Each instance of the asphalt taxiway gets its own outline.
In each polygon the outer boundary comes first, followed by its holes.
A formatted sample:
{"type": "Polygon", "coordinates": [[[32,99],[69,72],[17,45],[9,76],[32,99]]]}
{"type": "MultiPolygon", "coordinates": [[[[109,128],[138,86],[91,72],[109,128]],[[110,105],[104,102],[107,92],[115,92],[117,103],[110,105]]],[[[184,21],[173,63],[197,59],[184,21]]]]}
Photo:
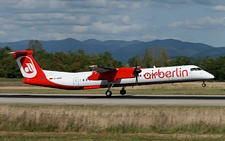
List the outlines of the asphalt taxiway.
{"type": "Polygon", "coordinates": [[[127,95],[123,96],[118,94],[115,94],[110,97],[107,97],[103,94],[15,94],[1,93],[0,96],[0,104],[37,104],[60,105],[127,105],[132,106],[130,105],[139,106],[225,106],[225,95],[127,95]]]}

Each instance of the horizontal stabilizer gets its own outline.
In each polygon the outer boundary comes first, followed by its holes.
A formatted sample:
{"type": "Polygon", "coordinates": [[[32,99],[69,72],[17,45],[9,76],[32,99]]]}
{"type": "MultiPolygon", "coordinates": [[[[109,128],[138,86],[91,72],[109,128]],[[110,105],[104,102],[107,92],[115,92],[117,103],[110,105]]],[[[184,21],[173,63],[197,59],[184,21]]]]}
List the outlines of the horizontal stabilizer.
{"type": "Polygon", "coordinates": [[[13,57],[16,58],[20,57],[21,56],[26,56],[34,54],[33,53],[33,51],[31,50],[16,50],[18,51],[9,52],[10,55],[11,53],[13,57]]]}

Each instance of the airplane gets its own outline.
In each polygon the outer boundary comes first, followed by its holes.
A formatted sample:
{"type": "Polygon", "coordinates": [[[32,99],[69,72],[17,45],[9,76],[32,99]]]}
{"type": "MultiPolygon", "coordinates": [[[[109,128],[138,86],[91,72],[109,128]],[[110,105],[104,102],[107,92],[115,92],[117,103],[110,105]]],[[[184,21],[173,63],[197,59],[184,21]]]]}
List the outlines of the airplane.
{"type": "Polygon", "coordinates": [[[114,87],[123,87],[120,91],[121,96],[126,94],[125,86],[129,86],[142,85],[164,83],[186,82],[193,81],[203,81],[202,88],[206,86],[205,80],[212,79],[215,77],[206,71],[203,70],[197,66],[193,65],[174,66],[164,67],[142,68],[136,65],[135,67],[115,68],[106,67],[94,65],[90,66],[92,69],[92,71],[84,72],[78,72],[74,73],[70,72],[61,72],[57,71],[43,70],[38,64],[31,54],[35,53],[31,50],[19,50],[8,53],[15,58],[17,63],[24,78],[22,82],[26,84],[57,88],[64,89],[76,90],[80,89],[85,90],[90,89],[107,88],[105,94],[108,98],[112,95],[111,88],[114,87]]]}

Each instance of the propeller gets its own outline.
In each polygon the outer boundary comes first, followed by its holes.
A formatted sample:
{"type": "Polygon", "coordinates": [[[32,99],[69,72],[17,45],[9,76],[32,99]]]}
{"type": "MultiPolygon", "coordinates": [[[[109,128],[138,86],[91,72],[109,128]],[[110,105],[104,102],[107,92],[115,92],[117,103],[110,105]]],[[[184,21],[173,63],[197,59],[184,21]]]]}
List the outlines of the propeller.
{"type": "Polygon", "coordinates": [[[150,68],[150,63],[148,61],[147,66],[147,68],[150,68]]]}
{"type": "Polygon", "coordinates": [[[141,71],[143,70],[139,69],[139,66],[137,66],[137,62],[134,70],[134,76],[136,79],[136,85],[138,85],[138,79],[139,73],[143,72],[141,71]]]}

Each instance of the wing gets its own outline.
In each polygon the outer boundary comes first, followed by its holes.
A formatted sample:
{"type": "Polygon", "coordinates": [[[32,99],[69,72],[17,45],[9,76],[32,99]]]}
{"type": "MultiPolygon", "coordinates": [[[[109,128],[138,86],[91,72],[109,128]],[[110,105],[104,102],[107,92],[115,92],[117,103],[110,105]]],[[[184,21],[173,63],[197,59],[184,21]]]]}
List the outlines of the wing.
{"type": "Polygon", "coordinates": [[[119,69],[115,68],[105,67],[101,66],[94,65],[90,66],[92,68],[92,72],[93,71],[101,73],[112,71],[116,71],[119,69]]]}
{"type": "Polygon", "coordinates": [[[90,66],[93,70],[92,74],[87,78],[90,80],[108,80],[108,82],[114,82],[118,80],[119,79],[133,78],[135,77],[134,70],[135,72],[135,68],[114,68],[99,66],[90,66]]]}

